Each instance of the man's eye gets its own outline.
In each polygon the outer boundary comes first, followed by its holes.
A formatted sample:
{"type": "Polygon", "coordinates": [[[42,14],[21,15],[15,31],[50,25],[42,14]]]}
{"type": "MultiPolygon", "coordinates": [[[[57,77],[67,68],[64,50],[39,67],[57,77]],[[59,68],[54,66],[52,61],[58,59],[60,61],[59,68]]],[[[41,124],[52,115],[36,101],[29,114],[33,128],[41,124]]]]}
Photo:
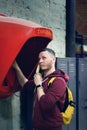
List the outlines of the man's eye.
{"type": "Polygon", "coordinates": [[[43,58],[39,58],[38,61],[43,60],[47,59],[45,58],[47,57],[41,57],[43,58]]]}
{"type": "Polygon", "coordinates": [[[43,57],[43,59],[46,59],[46,57],[43,57]]]}

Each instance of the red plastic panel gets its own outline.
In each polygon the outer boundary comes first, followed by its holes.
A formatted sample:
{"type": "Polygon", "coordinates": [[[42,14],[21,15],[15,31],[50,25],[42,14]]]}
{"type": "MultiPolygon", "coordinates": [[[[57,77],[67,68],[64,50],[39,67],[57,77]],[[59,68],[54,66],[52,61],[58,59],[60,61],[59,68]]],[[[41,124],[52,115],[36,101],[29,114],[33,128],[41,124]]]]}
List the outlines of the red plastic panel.
{"type": "Polygon", "coordinates": [[[9,96],[13,93],[20,90],[21,88],[16,85],[18,84],[15,84],[16,77],[13,70],[12,70],[11,66],[14,60],[17,59],[19,64],[22,68],[26,76],[30,76],[31,78],[31,75],[37,63],[37,58],[39,51],[43,48],[45,48],[52,39],[52,31],[49,29],[41,26],[37,24],[27,20],[16,18],[1,16],[0,17],[0,98],[3,98],[9,96]],[[29,60],[33,62],[31,62],[27,61],[29,60]],[[28,68],[29,66],[29,70],[28,68]],[[27,71],[26,69],[27,67],[27,71]]]}

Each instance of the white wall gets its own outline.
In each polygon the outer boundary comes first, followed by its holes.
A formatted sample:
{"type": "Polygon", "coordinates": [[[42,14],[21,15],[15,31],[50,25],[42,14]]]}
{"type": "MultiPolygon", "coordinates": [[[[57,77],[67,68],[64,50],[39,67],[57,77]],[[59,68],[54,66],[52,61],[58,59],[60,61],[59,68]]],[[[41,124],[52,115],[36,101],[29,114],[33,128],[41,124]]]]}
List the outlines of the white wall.
{"type": "Polygon", "coordinates": [[[57,58],[58,57],[64,57],[65,55],[65,39],[66,31],[65,33],[66,27],[66,22],[65,17],[66,13],[65,5],[66,0],[0,0],[0,12],[6,14],[10,16],[18,17],[26,19],[28,19],[35,22],[47,27],[51,28],[53,32],[53,40],[49,45],[49,47],[51,47],[55,50],[57,58]]]}

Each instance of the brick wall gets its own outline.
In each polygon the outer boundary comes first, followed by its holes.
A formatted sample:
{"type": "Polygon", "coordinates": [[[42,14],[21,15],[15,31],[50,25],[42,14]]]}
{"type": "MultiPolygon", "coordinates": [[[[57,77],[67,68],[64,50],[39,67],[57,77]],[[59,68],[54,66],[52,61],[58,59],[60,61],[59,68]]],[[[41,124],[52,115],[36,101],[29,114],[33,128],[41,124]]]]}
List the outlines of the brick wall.
{"type": "Polygon", "coordinates": [[[77,11],[76,20],[76,30],[82,35],[86,36],[87,38],[87,0],[76,0],[76,13],[77,11]]]}

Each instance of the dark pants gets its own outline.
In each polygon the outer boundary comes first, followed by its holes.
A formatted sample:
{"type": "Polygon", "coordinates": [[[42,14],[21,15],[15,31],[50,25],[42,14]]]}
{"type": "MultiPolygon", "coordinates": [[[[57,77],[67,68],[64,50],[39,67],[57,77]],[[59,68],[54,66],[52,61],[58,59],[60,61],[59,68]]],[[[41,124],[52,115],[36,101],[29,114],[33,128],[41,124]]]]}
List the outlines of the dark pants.
{"type": "Polygon", "coordinates": [[[62,126],[55,128],[46,128],[48,129],[44,128],[39,129],[37,128],[32,129],[34,130],[62,130],[62,126]]]}

